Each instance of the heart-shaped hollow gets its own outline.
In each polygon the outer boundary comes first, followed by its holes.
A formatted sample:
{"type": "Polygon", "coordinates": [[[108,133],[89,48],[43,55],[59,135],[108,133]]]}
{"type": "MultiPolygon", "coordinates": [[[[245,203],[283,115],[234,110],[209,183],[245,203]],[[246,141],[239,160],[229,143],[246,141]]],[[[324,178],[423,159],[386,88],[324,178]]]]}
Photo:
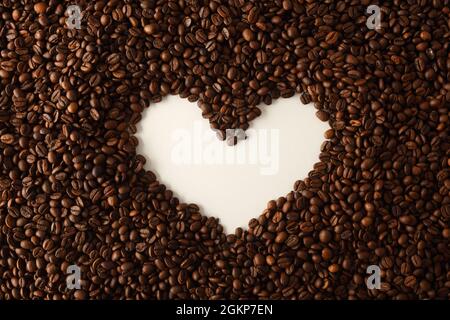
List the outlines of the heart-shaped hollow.
{"type": "Polygon", "coordinates": [[[315,116],[313,105],[302,106],[298,96],[278,100],[269,108],[263,108],[262,114],[245,133],[248,138],[232,147],[215,138],[215,133],[211,130],[206,122],[198,117],[199,111],[195,104],[175,96],[171,96],[146,110],[138,126],[137,136],[140,140],[138,154],[151,155],[146,168],[163,177],[162,182],[182,200],[199,204],[204,214],[219,218],[226,232],[233,232],[236,227],[246,227],[247,222],[263,213],[266,202],[286,194],[290,191],[295,180],[306,177],[317,161],[324,132],[330,127],[315,116]]]}

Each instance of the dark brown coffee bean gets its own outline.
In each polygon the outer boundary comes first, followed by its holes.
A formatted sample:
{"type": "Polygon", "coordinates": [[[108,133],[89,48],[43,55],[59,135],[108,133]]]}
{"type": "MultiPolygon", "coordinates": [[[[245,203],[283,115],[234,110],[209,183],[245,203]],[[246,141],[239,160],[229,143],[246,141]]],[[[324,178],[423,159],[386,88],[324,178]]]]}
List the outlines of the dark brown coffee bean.
{"type": "Polygon", "coordinates": [[[242,33],[244,39],[249,42],[253,40],[254,40],[254,34],[251,30],[247,28],[248,29],[244,29],[242,33]]]}
{"type": "Polygon", "coordinates": [[[330,232],[327,230],[321,230],[319,234],[320,241],[324,243],[328,243],[331,239],[332,237],[331,232],[330,232]]]}
{"type": "Polygon", "coordinates": [[[329,32],[326,37],[325,40],[327,44],[331,45],[335,44],[338,40],[340,36],[338,32],[336,31],[331,31],[333,32],[329,32]]]}
{"type": "Polygon", "coordinates": [[[256,254],[253,259],[253,262],[255,266],[260,266],[264,264],[265,262],[265,258],[260,254],[256,254]]]}
{"type": "Polygon", "coordinates": [[[45,12],[47,9],[47,5],[43,2],[39,2],[34,5],[34,10],[37,14],[41,14],[45,13],[45,12]]]}
{"type": "Polygon", "coordinates": [[[14,142],[14,136],[11,134],[3,134],[2,136],[1,134],[0,140],[2,143],[7,144],[13,144],[14,142]]]}
{"type": "Polygon", "coordinates": [[[358,1],[231,1],[227,2],[177,1],[93,1],[83,6],[81,29],[68,28],[66,8],[52,2],[4,1],[0,6],[0,199],[4,209],[0,210],[0,299],[291,299],[449,299],[448,219],[450,215],[448,165],[448,107],[450,99],[448,44],[448,6],[446,1],[383,1],[382,29],[367,29],[368,14],[358,1]],[[205,216],[197,205],[182,203],[146,166],[145,158],[136,153],[138,142],[135,136],[144,108],[173,93],[196,103],[221,141],[233,145],[245,139],[251,121],[261,115],[260,104],[270,105],[273,101],[297,94],[303,104],[314,103],[318,118],[331,124],[320,149],[319,160],[286,196],[268,202],[266,209],[249,222],[249,227],[227,235],[217,219],[205,216]],[[367,265],[378,264],[382,270],[382,290],[367,290],[367,265]],[[67,289],[66,270],[73,263],[81,268],[81,289],[67,289]]]}

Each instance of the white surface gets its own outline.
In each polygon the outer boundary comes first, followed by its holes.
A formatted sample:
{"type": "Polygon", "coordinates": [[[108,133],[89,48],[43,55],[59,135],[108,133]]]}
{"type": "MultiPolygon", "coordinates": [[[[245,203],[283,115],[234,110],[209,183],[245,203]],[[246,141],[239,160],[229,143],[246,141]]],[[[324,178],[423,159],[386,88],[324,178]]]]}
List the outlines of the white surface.
{"type": "Polygon", "coordinates": [[[142,119],[138,125],[139,153],[144,155],[147,160],[146,168],[156,173],[160,181],[173,191],[180,201],[198,204],[205,215],[218,217],[228,233],[234,232],[235,227],[247,227],[249,219],[259,216],[265,208],[268,201],[285,195],[291,191],[295,181],[306,177],[308,173],[319,160],[320,146],[324,140],[323,134],[330,127],[316,118],[314,105],[302,105],[297,95],[288,99],[279,99],[269,106],[261,106],[262,115],[251,122],[247,139],[232,147],[216,138],[209,126],[209,122],[201,117],[201,112],[197,105],[177,96],[171,96],[145,110],[142,119]]]}

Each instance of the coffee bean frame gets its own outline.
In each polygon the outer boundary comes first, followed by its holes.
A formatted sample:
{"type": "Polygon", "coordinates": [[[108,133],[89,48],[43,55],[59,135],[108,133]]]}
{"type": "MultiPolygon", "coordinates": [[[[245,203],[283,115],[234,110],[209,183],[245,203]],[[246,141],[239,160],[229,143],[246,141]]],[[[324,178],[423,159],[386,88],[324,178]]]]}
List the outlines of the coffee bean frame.
{"type": "Polygon", "coordinates": [[[449,158],[450,52],[450,4],[448,0],[343,1],[281,0],[75,1],[82,15],[79,29],[67,23],[73,13],[66,10],[72,1],[0,1],[0,299],[436,299],[450,299],[449,237],[450,197],[449,158]],[[225,234],[219,220],[202,214],[196,204],[181,203],[150,171],[144,170],[145,158],[137,153],[136,126],[144,109],[157,103],[171,93],[196,103],[214,130],[245,129],[275,99],[299,94],[303,103],[314,102],[319,120],[330,121],[318,162],[306,178],[292,177],[295,183],[290,193],[267,203],[267,208],[248,223],[248,228],[225,234]],[[379,266],[381,283],[377,288],[367,287],[368,267],[379,266]],[[371,5],[379,6],[380,24],[371,29],[367,9],[371,5]],[[77,283],[68,283],[68,268],[80,271],[77,283]]]}

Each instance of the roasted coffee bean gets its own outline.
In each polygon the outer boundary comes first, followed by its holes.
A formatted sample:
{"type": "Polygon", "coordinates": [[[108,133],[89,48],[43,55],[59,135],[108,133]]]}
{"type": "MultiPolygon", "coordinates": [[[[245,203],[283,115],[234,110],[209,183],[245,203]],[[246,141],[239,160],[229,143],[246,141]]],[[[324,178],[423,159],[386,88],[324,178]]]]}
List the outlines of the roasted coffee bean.
{"type": "Polygon", "coordinates": [[[366,1],[139,1],[81,1],[81,29],[67,27],[66,6],[57,1],[4,0],[0,2],[0,203],[0,299],[415,299],[450,299],[449,240],[450,236],[449,121],[450,90],[449,79],[449,1],[383,1],[382,29],[367,29],[366,1]],[[317,118],[330,124],[316,164],[307,176],[295,182],[291,193],[270,202],[260,216],[250,220],[248,227],[227,235],[217,219],[205,217],[197,205],[182,203],[151,171],[145,171],[145,157],[136,154],[136,129],[146,107],[172,93],[196,102],[220,140],[233,145],[246,138],[245,131],[264,109],[259,106],[297,93],[302,104],[314,103],[317,118]],[[366,285],[367,267],[376,263],[382,270],[382,290],[369,290],[366,285]],[[67,289],[67,269],[71,264],[81,267],[81,289],[67,289]],[[241,129],[238,134],[227,136],[227,129],[241,129]]]}
{"type": "Polygon", "coordinates": [[[34,10],[37,14],[41,14],[45,13],[46,9],[47,9],[47,5],[43,2],[39,2],[34,5],[34,10]]]}
{"type": "Polygon", "coordinates": [[[0,142],[6,144],[13,144],[14,140],[14,135],[10,134],[2,134],[0,138],[0,142]]]}
{"type": "Polygon", "coordinates": [[[321,242],[326,243],[330,242],[332,238],[331,233],[330,231],[326,230],[321,230],[319,234],[319,237],[321,242]]]}

